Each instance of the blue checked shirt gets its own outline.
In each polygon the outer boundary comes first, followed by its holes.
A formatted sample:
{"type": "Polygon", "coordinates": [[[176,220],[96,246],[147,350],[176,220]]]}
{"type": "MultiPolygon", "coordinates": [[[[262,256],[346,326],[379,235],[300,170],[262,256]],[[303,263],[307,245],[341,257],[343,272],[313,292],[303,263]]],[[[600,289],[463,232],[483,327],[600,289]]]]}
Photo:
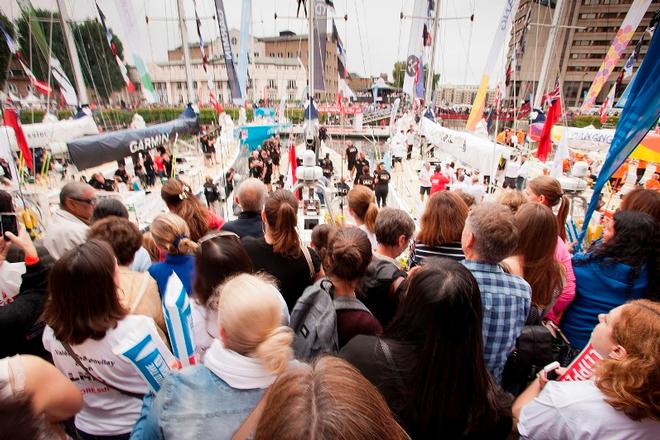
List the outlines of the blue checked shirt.
{"type": "Polygon", "coordinates": [[[515,346],[515,341],[521,333],[525,322],[530,311],[531,301],[531,289],[528,283],[521,277],[505,273],[499,265],[482,262],[463,260],[463,265],[470,270],[477,282],[481,293],[483,309],[483,329],[484,351],[486,366],[498,384],[500,383],[503,369],[509,354],[515,346]]]}

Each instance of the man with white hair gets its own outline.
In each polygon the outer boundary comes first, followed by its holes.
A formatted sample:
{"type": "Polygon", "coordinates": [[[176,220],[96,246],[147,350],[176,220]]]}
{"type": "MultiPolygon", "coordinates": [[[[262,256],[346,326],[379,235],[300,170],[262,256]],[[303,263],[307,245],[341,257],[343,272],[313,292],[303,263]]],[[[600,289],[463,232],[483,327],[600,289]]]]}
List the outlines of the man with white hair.
{"type": "Polygon", "coordinates": [[[258,238],[262,238],[264,234],[263,223],[261,216],[265,201],[266,195],[266,186],[259,180],[255,178],[249,178],[242,182],[236,191],[236,203],[240,206],[242,210],[237,219],[224,224],[222,230],[236,233],[241,238],[248,236],[258,238]]]}
{"type": "Polygon", "coordinates": [[[79,182],[70,182],[61,189],[60,196],[60,208],[52,215],[48,229],[44,232],[43,244],[54,259],[58,259],[68,251],[76,246],[85,242],[90,220],[97,201],[95,189],[87,183],[79,182]]]}

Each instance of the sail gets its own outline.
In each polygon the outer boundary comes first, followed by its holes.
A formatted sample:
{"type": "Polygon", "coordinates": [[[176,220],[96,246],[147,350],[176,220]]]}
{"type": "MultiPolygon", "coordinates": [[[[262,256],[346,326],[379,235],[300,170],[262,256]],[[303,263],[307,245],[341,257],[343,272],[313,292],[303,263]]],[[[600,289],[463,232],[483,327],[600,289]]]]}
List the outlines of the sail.
{"type": "Polygon", "coordinates": [[[493,76],[495,67],[502,52],[502,48],[509,33],[512,22],[518,8],[519,0],[506,0],[502,14],[498,22],[498,26],[493,40],[480,83],[467,123],[466,128],[471,131],[474,130],[478,122],[482,119],[485,105],[486,95],[491,79],[493,76]]]}
{"type": "Polygon", "coordinates": [[[133,3],[129,0],[117,0],[117,9],[122,12],[118,14],[121,20],[124,32],[124,35],[131,35],[130,41],[124,39],[124,49],[130,52],[133,59],[133,63],[138,71],[143,94],[148,103],[155,103],[157,100],[156,92],[143,56],[146,52],[144,44],[147,39],[142,29],[139,25],[138,20],[133,8],[133,3]]]}
{"type": "Polygon", "coordinates": [[[237,74],[238,72],[238,79],[241,95],[239,99],[234,100],[235,105],[243,105],[247,95],[248,63],[248,56],[250,40],[249,34],[252,11],[252,0],[243,0],[241,16],[241,30],[239,42],[238,61],[237,74]]]}
{"type": "Polygon", "coordinates": [[[238,76],[234,62],[232,46],[223,2],[222,0],[215,0],[217,22],[219,27],[220,38],[222,45],[226,68],[230,92],[232,100],[240,100],[244,98],[239,83],[238,76]]]}
{"type": "Polygon", "coordinates": [[[593,106],[599,94],[619,60],[623,52],[634,35],[634,33],[650,5],[652,0],[635,0],[626,15],[621,26],[616,35],[601,65],[580,109],[581,112],[585,112],[593,106]]]}
{"type": "Polygon", "coordinates": [[[325,72],[324,68],[326,63],[327,27],[327,10],[328,6],[326,0],[314,0],[315,10],[315,17],[313,42],[314,56],[314,63],[313,67],[314,71],[314,91],[325,91],[325,72]]]}
{"type": "Polygon", "coordinates": [[[418,82],[424,82],[423,75],[420,80],[420,73],[422,69],[422,59],[424,43],[424,25],[425,21],[420,18],[428,16],[428,0],[415,0],[411,22],[411,27],[408,46],[405,68],[405,76],[403,86],[403,91],[413,99],[416,97],[416,91],[418,82]]]}
{"type": "Polygon", "coordinates": [[[134,153],[145,151],[158,147],[167,143],[178,134],[196,132],[199,127],[198,116],[189,105],[180,116],[175,120],[138,129],[128,129],[104,133],[94,136],[89,136],[68,142],[67,147],[72,161],[79,170],[90,168],[106,163],[122,159],[134,153]]]}

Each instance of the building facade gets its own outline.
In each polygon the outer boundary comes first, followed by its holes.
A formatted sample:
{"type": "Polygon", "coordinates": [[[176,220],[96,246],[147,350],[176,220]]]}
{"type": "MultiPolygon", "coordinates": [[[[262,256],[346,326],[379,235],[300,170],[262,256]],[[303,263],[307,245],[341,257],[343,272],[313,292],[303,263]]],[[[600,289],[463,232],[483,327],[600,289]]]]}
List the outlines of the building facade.
{"type": "MultiPolygon", "coordinates": [[[[439,85],[434,92],[435,98],[435,103],[436,107],[444,107],[456,105],[470,105],[474,102],[478,89],[479,85],[445,85],[439,85]]],[[[491,90],[487,91],[486,107],[491,106],[494,101],[495,93],[491,90]]]]}
{"type": "MultiPolygon", "coordinates": [[[[561,87],[565,105],[569,107],[579,107],[594,80],[607,52],[631,5],[634,0],[570,0],[562,3],[555,40],[550,50],[550,61],[543,87],[544,93],[553,88],[557,79],[561,87]]],[[[515,45],[518,49],[516,68],[512,69],[511,80],[507,93],[508,100],[516,99],[517,103],[530,98],[530,94],[535,93],[541,72],[541,67],[548,40],[556,2],[545,0],[521,0],[512,30],[509,44],[508,59],[510,59],[515,45]],[[522,33],[524,33],[524,47],[522,51],[518,47],[522,33]],[[528,10],[530,14],[529,25],[526,26],[528,10]]],[[[645,15],[607,82],[600,93],[597,103],[602,102],[607,95],[637,43],[644,33],[654,13],[660,6],[660,0],[653,0],[645,15]]],[[[638,68],[647,50],[650,38],[647,33],[634,68],[638,68]]],[[[623,92],[624,86],[617,90],[617,97],[623,92]]],[[[628,80],[624,80],[623,85],[627,85],[628,80]]]]}

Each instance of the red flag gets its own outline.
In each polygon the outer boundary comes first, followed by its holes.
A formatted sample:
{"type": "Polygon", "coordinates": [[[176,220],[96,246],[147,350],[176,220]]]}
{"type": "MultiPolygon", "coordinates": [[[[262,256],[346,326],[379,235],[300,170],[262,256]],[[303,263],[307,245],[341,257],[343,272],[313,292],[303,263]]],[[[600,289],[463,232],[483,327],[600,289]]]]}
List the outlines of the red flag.
{"type": "Polygon", "coordinates": [[[223,111],[221,104],[217,101],[213,92],[214,91],[211,91],[209,92],[210,96],[210,103],[218,113],[222,113],[222,109],[223,111]]]}
{"type": "Polygon", "coordinates": [[[550,107],[546,115],[546,118],[539,141],[538,146],[537,156],[540,160],[545,162],[549,153],[551,150],[551,130],[561,114],[562,110],[561,105],[560,90],[558,86],[557,88],[545,96],[543,100],[549,103],[550,107]]]}
{"type": "Polygon", "coordinates": [[[26,74],[29,78],[33,87],[40,92],[49,96],[53,89],[47,85],[47,84],[43,82],[38,80],[33,73],[19,57],[19,62],[23,69],[26,74]]]}
{"type": "Polygon", "coordinates": [[[606,98],[604,102],[602,104],[599,111],[600,111],[600,123],[603,124],[606,122],[607,116],[607,112],[608,98],[606,98]]]}
{"type": "Polygon", "coordinates": [[[32,155],[28,145],[24,134],[15,112],[13,109],[5,108],[4,111],[4,121],[5,125],[12,127],[14,131],[19,149],[22,154],[26,164],[31,171],[33,171],[33,164],[32,155]]]}
{"type": "MultiPolygon", "coordinates": [[[[296,174],[297,163],[296,158],[295,143],[292,142],[289,149],[289,164],[286,182],[286,187],[293,189],[297,181],[296,174]]],[[[298,195],[296,191],[295,195],[298,200],[298,195]]]]}

